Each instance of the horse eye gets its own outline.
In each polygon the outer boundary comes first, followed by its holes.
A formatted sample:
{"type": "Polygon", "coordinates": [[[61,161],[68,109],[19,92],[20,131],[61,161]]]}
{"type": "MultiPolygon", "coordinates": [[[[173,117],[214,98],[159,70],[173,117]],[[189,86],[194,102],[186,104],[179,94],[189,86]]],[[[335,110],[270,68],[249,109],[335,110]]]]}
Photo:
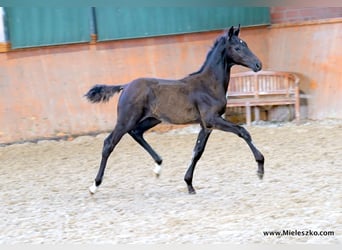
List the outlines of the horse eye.
{"type": "Polygon", "coordinates": [[[240,47],[235,47],[236,52],[237,51],[240,51],[240,47]]]}

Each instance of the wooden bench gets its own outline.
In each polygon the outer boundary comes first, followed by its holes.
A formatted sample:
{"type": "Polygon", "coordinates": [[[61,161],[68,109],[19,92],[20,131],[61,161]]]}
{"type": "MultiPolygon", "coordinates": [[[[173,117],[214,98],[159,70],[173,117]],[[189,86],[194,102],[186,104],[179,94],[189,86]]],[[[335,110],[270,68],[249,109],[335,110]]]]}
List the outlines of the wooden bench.
{"type": "Polygon", "coordinates": [[[260,112],[259,107],[264,106],[294,105],[295,109],[295,117],[297,124],[300,120],[300,107],[299,84],[299,78],[294,74],[287,72],[261,71],[255,73],[251,71],[241,73],[231,74],[229,86],[227,93],[227,108],[232,107],[246,107],[246,121],[247,125],[251,125],[251,107],[254,107],[255,115],[255,120],[260,120],[260,112]]]}

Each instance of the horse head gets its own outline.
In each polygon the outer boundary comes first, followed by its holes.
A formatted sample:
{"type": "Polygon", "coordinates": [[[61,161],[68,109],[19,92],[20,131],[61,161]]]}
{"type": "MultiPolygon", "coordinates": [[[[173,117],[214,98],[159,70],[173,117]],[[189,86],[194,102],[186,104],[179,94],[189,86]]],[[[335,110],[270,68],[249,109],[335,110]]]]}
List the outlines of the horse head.
{"type": "Polygon", "coordinates": [[[239,38],[240,26],[240,24],[236,30],[233,26],[227,31],[226,54],[227,58],[228,57],[233,64],[241,65],[249,68],[256,72],[260,71],[262,68],[262,64],[260,60],[253,53],[248,47],[246,42],[239,38]]]}

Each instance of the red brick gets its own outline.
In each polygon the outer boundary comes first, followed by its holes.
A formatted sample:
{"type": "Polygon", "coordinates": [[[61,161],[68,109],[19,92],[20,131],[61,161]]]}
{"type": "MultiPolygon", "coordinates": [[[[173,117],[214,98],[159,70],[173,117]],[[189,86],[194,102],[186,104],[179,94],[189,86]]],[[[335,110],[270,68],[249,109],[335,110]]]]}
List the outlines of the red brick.
{"type": "Polygon", "coordinates": [[[272,23],[278,23],[283,21],[284,19],[284,13],[282,12],[273,12],[272,14],[271,12],[271,17],[272,23]]]}
{"type": "Polygon", "coordinates": [[[286,18],[296,18],[300,17],[300,15],[299,10],[288,10],[290,11],[286,11],[286,18]]]}
{"type": "Polygon", "coordinates": [[[296,8],[276,7],[272,7],[270,11],[271,13],[271,22],[274,23],[289,22],[296,21],[300,21],[313,20],[331,18],[342,17],[342,7],[330,7],[320,8],[316,7],[296,8]]]}
{"type": "Polygon", "coordinates": [[[300,10],[300,15],[303,17],[311,17],[315,16],[316,12],[316,8],[304,8],[300,10]]]}

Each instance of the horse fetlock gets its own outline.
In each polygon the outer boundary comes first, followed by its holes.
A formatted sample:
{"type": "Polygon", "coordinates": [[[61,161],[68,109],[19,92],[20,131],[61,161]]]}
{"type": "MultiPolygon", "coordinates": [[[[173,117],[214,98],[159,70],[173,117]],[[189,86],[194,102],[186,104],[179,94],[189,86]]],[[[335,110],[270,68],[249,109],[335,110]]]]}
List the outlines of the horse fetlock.
{"type": "Polygon", "coordinates": [[[94,182],[96,186],[96,187],[100,186],[102,182],[102,178],[97,179],[97,177],[94,182]]]}
{"type": "Polygon", "coordinates": [[[161,164],[155,163],[155,167],[154,167],[153,171],[156,177],[159,177],[161,173],[162,167],[161,169],[161,164]]]}
{"type": "Polygon", "coordinates": [[[157,159],[155,161],[156,164],[161,165],[162,165],[163,160],[162,159],[159,155],[157,155],[157,159]]]}
{"type": "Polygon", "coordinates": [[[257,159],[256,161],[261,164],[263,165],[265,160],[263,155],[260,153],[260,155],[257,159]]]}
{"type": "Polygon", "coordinates": [[[192,185],[190,185],[189,187],[188,185],[188,190],[189,194],[193,195],[196,194],[196,190],[194,189],[192,185]]]}
{"type": "Polygon", "coordinates": [[[185,176],[184,179],[185,183],[186,182],[189,194],[196,194],[196,192],[192,184],[192,178],[187,176],[185,176]]]}
{"type": "Polygon", "coordinates": [[[98,185],[97,187],[95,180],[92,185],[92,186],[89,187],[89,191],[91,194],[95,194],[96,190],[97,192],[98,185]]]}
{"type": "Polygon", "coordinates": [[[264,170],[262,170],[258,169],[257,173],[257,177],[258,176],[260,180],[262,180],[264,176],[264,170]]]}
{"type": "Polygon", "coordinates": [[[261,154],[262,158],[258,160],[257,159],[258,167],[257,174],[260,180],[262,180],[264,175],[264,158],[261,154]]]}

